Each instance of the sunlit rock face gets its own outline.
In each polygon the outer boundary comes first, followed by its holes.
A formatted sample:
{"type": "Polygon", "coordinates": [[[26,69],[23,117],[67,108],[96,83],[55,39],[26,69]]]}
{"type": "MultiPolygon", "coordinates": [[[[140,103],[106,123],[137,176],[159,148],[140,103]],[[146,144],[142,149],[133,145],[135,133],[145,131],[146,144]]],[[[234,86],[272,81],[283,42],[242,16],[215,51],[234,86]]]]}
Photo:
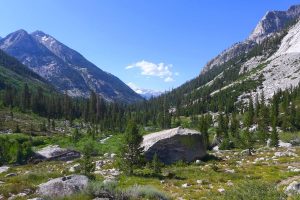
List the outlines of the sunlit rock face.
{"type": "Polygon", "coordinates": [[[166,130],[154,133],[144,136],[143,140],[142,147],[144,147],[145,156],[147,160],[152,160],[156,153],[160,161],[166,164],[171,164],[181,160],[187,162],[191,162],[203,158],[206,154],[206,150],[203,135],[197,131],[179,127],[172,129],[166,130]]]}

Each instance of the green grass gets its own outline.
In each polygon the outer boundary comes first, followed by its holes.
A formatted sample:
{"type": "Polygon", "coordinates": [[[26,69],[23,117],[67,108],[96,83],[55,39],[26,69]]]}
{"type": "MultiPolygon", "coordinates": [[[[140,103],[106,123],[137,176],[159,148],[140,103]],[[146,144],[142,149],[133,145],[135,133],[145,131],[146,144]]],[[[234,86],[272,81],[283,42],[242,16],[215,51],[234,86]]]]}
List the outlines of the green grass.
{"type": "Polygon", "coordinates": [[[300,132],[283,132],[279,134],[280,141],[281,140],[285,142],[289,142],[293,140],[299,139],[300,141],[300,132]]]}

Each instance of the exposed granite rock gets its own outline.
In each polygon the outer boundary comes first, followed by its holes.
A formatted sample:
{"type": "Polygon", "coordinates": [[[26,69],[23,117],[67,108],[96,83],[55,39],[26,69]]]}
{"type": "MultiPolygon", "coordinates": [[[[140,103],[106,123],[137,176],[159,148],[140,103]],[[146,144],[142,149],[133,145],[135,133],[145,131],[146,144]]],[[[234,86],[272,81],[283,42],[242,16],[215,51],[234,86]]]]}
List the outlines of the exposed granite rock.
{"type": "Polygon", "coordinates": [[[49,197],[61,197],[71,195],[81,191],[87,187],[88,183],[88,179],[86,176],[80,175],[72,175],[70,176],[62,177],[53,179],[45,183],[43,183],[38,186],[37,193],[39,195],[49,197]]]}
{"type": "Polygon", "coordinates": [[[61,148],[57,145],[51,145],[46,147],[45,147],[36,152],[36,155],[33,161],[48,160],[54,160],[67,161],[75,159],[80,157],[80,153],[76,151],[68,149],[61,148]]]}
{"type": "Polygon", "coordinates": [[[205,148],[203,135],[197,131],[179,127],[172,129],[154,133],[147,135],[145,135],[143,140],[142,147],[144,148],[145,156],[147,160],[152,160],[155,153],[156,153],[160,161],[166,164],[171,164],[178,161],[182,160],[187,162],[191,162],[203,158],[206,154],[206,150],[205,148]]]}

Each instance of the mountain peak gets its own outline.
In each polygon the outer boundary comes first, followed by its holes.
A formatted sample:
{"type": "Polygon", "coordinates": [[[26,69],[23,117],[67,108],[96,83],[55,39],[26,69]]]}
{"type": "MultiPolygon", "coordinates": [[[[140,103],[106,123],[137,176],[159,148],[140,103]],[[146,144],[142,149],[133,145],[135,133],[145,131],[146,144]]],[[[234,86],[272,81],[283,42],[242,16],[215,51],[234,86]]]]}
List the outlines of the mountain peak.
{"type": "Polygon", "coordinates": [[[37,30],[31,33],[32,36],[46,36],[49,35],[43,32],[44,31],[37,30]]]}
{"type": "Polygon", "coordinates": [[[256,41],[254,42],[259,43],[263,41],[263,40],[271,35],[284,29],[288,23],[292,20],[299,18],[300,14],[300,5],[295,5],[290,7],[287,11],[268,11],[259,22],[252,33],[251,34],[248,39],[249,40],[256,41]]]}

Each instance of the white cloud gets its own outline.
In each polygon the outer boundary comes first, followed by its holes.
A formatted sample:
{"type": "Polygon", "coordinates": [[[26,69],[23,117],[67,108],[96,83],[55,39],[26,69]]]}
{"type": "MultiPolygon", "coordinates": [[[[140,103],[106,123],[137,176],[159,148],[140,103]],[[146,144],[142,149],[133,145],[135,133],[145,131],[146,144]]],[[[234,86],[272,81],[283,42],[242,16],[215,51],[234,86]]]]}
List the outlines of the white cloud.
{"type": "Polygon", "coordinates": [[[173,76],[174,75],[178,76],[179,74],[178,72],[174,73],[171,71],[173,66],[170,64],[159,63],[157,64],[143,60],[142,60],[126,67],[125,69],[139,68],[141,71],[141,75],[148,76],[148,77],[151,76],[158,77],[162,79],[164,79],[165,82],[169,82],[174,81],[173,76]]]}
{"type": "Polygon", "coordinates": [[[166,82],[173,82],[175,80],[171,77],[167,77],[163,80],[166,82]]]}

